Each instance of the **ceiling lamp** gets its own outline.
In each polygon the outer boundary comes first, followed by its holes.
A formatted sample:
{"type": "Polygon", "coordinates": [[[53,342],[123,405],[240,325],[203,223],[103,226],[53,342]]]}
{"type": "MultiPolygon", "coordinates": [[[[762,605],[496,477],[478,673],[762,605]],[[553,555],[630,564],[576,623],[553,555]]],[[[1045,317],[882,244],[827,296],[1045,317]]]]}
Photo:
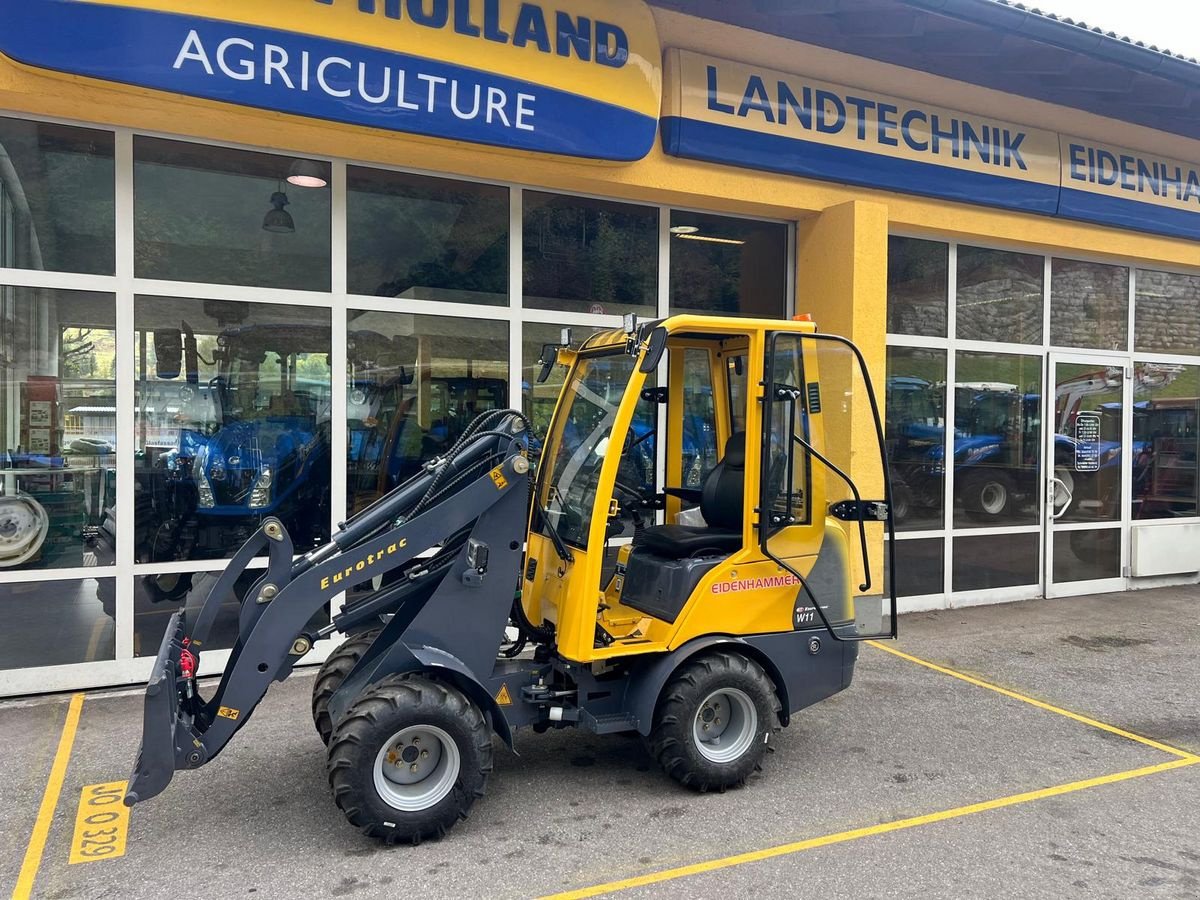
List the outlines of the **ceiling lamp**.
{"type": "Polygon", "coordinates": [[[699,227],[694,225],[674,225],[669,228],[670,233],[677,235],[681,235],[694,234],[700,231],[699,227]]]}
{"type": "Polygon", "coordinates": [[[325,172],[325,167],[320,163],[306,159],[295,159],[292,164],[287,179],[288,183],[298,187],[311,188],[322,188],[327,186],[328,182],[325,172]]]}
{"type": "Polygon", "coordinates": [[[271,195],[270,202],[273,208],[266,213],[263,222],[263,229],[272,233],[290,234],[295,232],[295,225],[292,216],[283,208],[290,203],[285,193],[277,191],[271,195]]]}
{"type": "Polygon", "coordinates": [[[719,237],[704,235],[696,233],[676,233],[675,236],[681,239],[699,241],[719,244],[740,246],[745,244],[746,240],[719,237]]]}

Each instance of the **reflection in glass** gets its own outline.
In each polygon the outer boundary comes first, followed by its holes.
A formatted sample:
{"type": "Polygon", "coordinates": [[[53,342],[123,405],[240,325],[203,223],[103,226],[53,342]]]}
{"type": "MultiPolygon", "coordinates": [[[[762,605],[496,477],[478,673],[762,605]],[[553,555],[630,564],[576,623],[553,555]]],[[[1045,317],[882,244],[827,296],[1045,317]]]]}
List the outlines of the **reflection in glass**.
{"type": "Polygon", "coordinates": [[[1041,535],[1035,531],[1030,533],[977,536],[954,536],[953,541],[953,561],[952,590],[956,592],[1038,584],[1041,580],[1039,569],[1039,548],[1041,535]]]}
{"type": "Polygon", "coordinates": [[[115,578],[87,578],[87,579],[0,584],[0,611],[6,626],[0,631],[0,670],[91,662],[115,659],[115,578]]]}
{"type": "Polygon", "coordinates": [[[1135,308],[1135,349],[1142,351],[1200,355],[1200,277],[1140,269],[1136,273],[1135,308]]]}
{"type": "MultiPolygon", "coordinates": [[[[534,433],[538,440],[538,446],[545,441],[555,406],[558,400],[567,370],[565,366],[553,365],[545,382],[537,383],[542,369],[541,359],[546,348],[557,348],[560,344],[563,329],[559,326],[531,323],[524,323],[522,333],[522,410],[533,422],[534,433]]],[[[583,335],[573,334],[572,339],[576,348],[583,335]]],[[[588,329],[575,328],[574,332],[587,332],[588,329]]]]}
{"type": "Polygon", "coordinates": [[[1121,350],[1127,350],[1129,268],[1075,260],[1052,259],[1050,343],[1061,346],[1121,350]]]}
{"type": "MultiPolygon", "coordinates": [[[[157,653],[169,616],[187,604],[198,610],[220,576],[221,572],[194,572],[135,576],[134,584],[134,656],[153,656],[157,653]]],[[[230,649],[238,637],[240,603],[252,585],[263,576],[265,569],[253,568],[244,571],[234,582],[232,594],[224,599],[204,646],[205,650],[230,649]]],[[[304,629],[310,633],[330,623],[326,606],[314,613],[304,629]]]]}
{"type": "Polygon", "coordinates": [[[612,201],[571,197],[528,191],[524,193],[524,305],[530,308],[613,315],[632,312],[652,316],[657,309],[658,209],[612,201]]]}
{"type": "Polygon", "coordinates": [[[0,117],[0,267],[100,274],[113,274],[115,254],[115,219],[114,138],[113,133],[54,124],[0,117]]]}
{"type": "Polygon", "coordinates": [[[888,560],[894,546],[896,555],[896,592],[898,597],[912,597],[944,593],[945,541],[941,538],[931,538],[884,543],[884,592],[887,593],[890,585],[888,560]]]}
{"type": "Polygon", "coordinates": [[[892,514],[897,531],[936,529],[944,527],[945,439],[945,381],[946,355],[944,351],[889,347],[887,352],[886,415],[885,432],[892,483],[892,514]]]}
{"type": "Polygon", "coordinates": [[[887,329],[889,333],[944,337],[947,333],[948,290],[949,282],[948,245],[940,242],[892,236],[888,240],[888,255],[887,329]]]}
{"type": "Polygon", "coordinates": [[[1121,481],[1124,367],[1058,362],[1055,367],[1055,412],[1051,424],[1054,429],[1054,515],[1057,522],[1115,521],[1121,518],[1121,481]]]}
{"type": "Polygon", "coordinates": [[[1200,388],[1200,367],[1140,362],[1135,364],[1135,393],[1133,415],[1133,472],[1132,517],[1136,519],[1153,519],[1200,515],[1200,388]]]}
{"type": "Polygon", "coordinates": [[[672,211],[670,251],[670,314],[690,312],[775,318],[783,318],[786,310],[787,255],[787,225],[682,211],[672,211]]]}
{"type": "Polygon", "coordinates": [[[422,463],[448,450],[475,417],[490,410],[508,408],[508,371],[509,349],[507,322],[350,310],[348,329],[348,514],[354,514],[416,473],[422,463]]]}
{"type": "Polygon", "coordinates": [[[115,561],[115,448],[116,444],[115,333],[115,301],[111,294],[0,286],[0,520],[0,571],[110,565],[115,561]]]}
{"type": "Polygon", "coordinates": [[[135,554],[139,562],[218,558],[232,555],[268,515],[282,519],[299,553],[328,540],[330,519],[330,311],[279,305],[144,297],[136,299],[136,447],[135,554]]]}
{"type": "Polygon", "coordinates": [[[1055,534],[1052,580],[1057,583],[1121,577],[1121,542],[1122,532],[1120,528],[1060,531],[1055,534]]]}
{"type": "MultiPolygon", "coordinates": [[[[316,291],[330,290],[330,189],[298,187],[285,181],[294,161],[292,157],[137,136],[134,143],[135,215],[135,270],[138,277],[316,291]]],[[[315,163],[329,181],[329,164],[315,163]]]]}
{"type": "Polygon", "coordinates": [[[509,190],[503,187],[350,166],[348,170],[348,283],[350,293],[398,298],[499,305],[508,304],[509,190]]]}
{"type": "Polygon", "coordinates": [[[1042,344],[1044,265],[1044,257],[983,248],[959,246],[957,257],[956,336],[961,339],[1033,344],[1042,344]]]}
{"type": "Polygon", "coordinates": [[[1041,449],[1041,359],[1016,355],[961,352],[956,357],[957,379],[954,402],[954,459],[955,527],[1037,524],[1041,449]]]}

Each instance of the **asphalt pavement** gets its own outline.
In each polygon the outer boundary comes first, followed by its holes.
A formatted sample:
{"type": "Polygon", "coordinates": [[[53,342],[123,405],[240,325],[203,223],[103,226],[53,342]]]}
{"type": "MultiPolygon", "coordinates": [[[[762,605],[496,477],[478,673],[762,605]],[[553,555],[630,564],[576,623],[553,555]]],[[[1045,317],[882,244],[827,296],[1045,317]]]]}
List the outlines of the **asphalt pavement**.
{"type": "Polygon", "coordinates": [[[1200,707],[1199,587],[1188,587],[927,613],[903,617],[899,642],[863,647],[855,682],[847,691],[794,717],[758,776],[742,789],[711,795],[694,795],[659,772],[637,738],[593,736],[573,731],[518,734],[518,757],[499,746],[488,794],[445,839],[415,847],[384,848],[348,826],[328,795],[323,748],[309,720],[310,672],[276,686],[221,757],[197,772],[180,773],[164,795],[132,809],[124,855],[70,864],[81,794],[87,786],[126,779],[140,738],[141,697],[131,692],[89,694],[84,701],[55,803],[39,817],[69,709],[69,696],[0,703],[6,762],[0,769],[0,893],[29,886],[31,842],[37,848],[39,822],[49,827],[33,872],[32,896],[45,898],[276,897],[535,897],[549,895],[835,897],[1200,897],[1200,707]]]}

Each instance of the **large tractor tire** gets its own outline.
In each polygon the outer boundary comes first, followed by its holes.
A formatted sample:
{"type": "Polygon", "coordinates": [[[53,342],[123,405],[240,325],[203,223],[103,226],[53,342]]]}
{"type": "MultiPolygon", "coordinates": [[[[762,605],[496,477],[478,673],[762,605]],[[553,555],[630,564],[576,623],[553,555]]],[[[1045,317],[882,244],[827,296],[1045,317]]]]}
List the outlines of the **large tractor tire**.
{"type": "Polygon", "coordinates": [[[367,835],[392,844],[400,842],[418,844],[424,839],[441,837],[461,819],[465,819],[475,801],[483,796],[493,764],[492,733],[482,712],[458,690],[416,675],[384,680],[363,694],[350,708],[332,736],[328,751],[327,772],[336,803],[349,821],[367,835]]]}
{"type": "Polygon", "coordinates": [[[663,689],[648,742],[649,750],[669,776],[686,786],[702,792],[740,786],[761,767],[771,733],[778,730],[781,706],[773,682],[758,663],[736,652],[720,651],[684,663],[663,689]]]}
{"type": "Polygon", "coordinates": [[[961,487],[957,492],[962,501],[966,514],[976,521],[996,523],[1012,512],[1016,506],[1015,487],[1011,476],[1002,471],[991,471],[984,470],[971,472],[965,475],[961,487]]]}
{"type": "Polygon", "coordinates": [[[328,656],[318,672],[313,686],[312,699],[312,715],[314,724],[323,743],[328,745],[334,727],[329,712],[329,702],[354,667],[382,630],[374,629],[369,631],[351,635],[328,656]]]}

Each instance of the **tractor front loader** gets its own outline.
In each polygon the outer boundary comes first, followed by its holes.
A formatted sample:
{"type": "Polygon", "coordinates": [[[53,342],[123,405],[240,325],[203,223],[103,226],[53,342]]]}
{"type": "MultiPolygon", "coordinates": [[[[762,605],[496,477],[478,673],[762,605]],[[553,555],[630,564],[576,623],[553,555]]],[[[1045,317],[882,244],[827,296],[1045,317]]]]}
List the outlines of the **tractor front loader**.
{"type": "Polygon", "coordinates": [[[861,639],[896,635],[895,599],[874,588],[884,529],[891,526],[882,426],[865,364],[854,345],[799,322],[680,316],[594,335],[577,348],[546,348],[541,382],[559,365],[566,374],[536,465],[530,460],[531,424],[521,412],[500,409],[479,416],[449,450],[340,527],[330,543],[297,558],[283,523],[268,517],[205,595],[197,591],[169,623],[146,692],[142,747],[124,800],[131,805],[164,792],[177,770],[199,768],[214,759],[251,715],[272,682],[284,680],[317,640],[338,632],[347,638],[327,659],[313,685],[312,716],[327,750],[327,770],[335,802],[354,826],[391,843],[442,836],[483,795],[492,766],[492,734],[513,748],[515,729],[581,727],[596,733],[639,732],[668,775],[701,792],[739,785],[758,770],[773,734],[802,709],[849,686],[861,639]],[[266,550],[269,566],[241,602],[237,639],[215,692],[204,698],[194,676],[217,612],[252,559],[266,550]],[[355,597],[319,631],[310,624],[316,613],[343,592],[355,597]],[[682,486],[698,460],[708,460],[698,487],[682,486]],[[348,594],[369,581],[374,590],[348,594]]]}

